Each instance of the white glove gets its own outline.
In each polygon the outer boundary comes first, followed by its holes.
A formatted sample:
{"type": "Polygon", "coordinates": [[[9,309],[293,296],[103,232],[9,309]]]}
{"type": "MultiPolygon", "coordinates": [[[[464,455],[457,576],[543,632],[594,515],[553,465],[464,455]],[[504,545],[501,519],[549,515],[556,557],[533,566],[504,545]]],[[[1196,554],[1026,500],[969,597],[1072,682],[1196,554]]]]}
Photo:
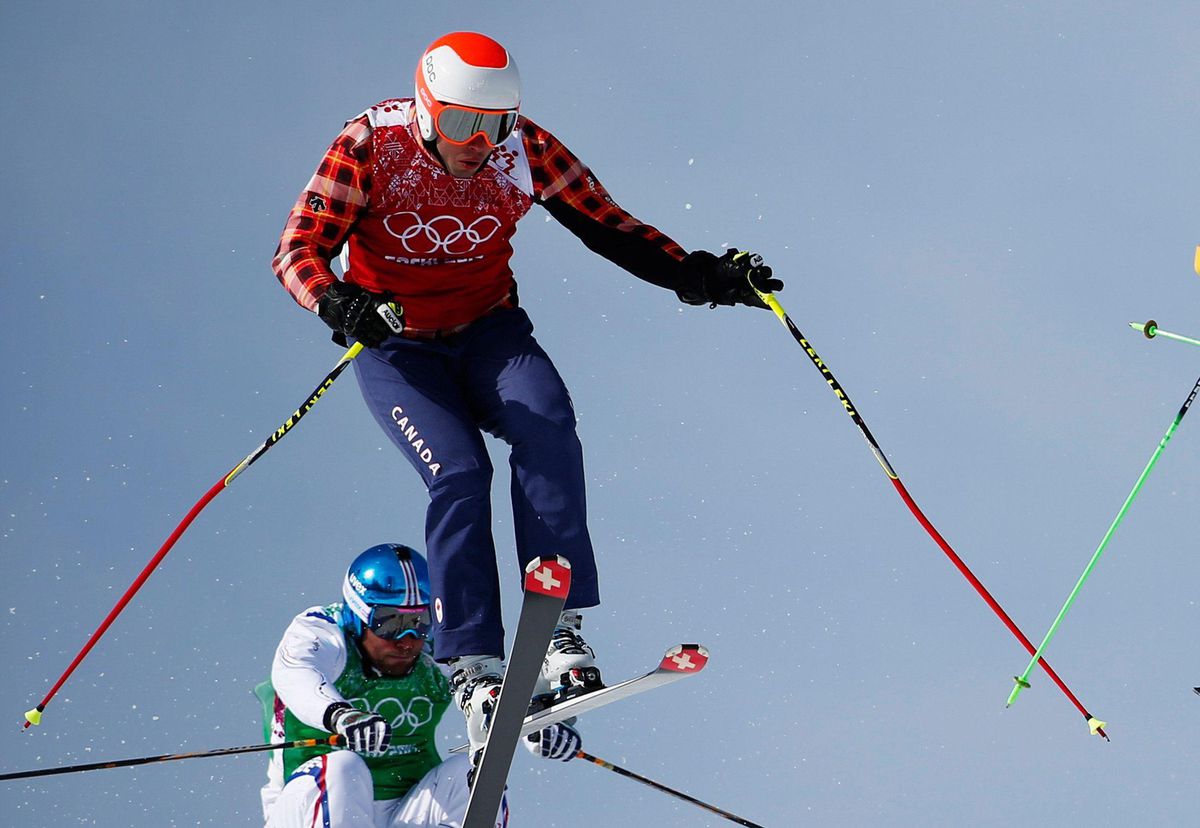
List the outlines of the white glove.
{"type": "Polygon", "coordinates": [[[529,734],[522,742],[528,751],[534,755],[553,760],[570,761],[582,747],[582,740],[579,732],[566,722],[558,722],[537,732],[529,734]]]}
{"type": "Polygon", "coordinates": [[[326,711],[324,718],[327,730],[337,733],[345,738],[347,748],[355,752],[370,755],[379,755],[385,753],[390,742],[391,730],[390,722],[378,715],[358,710],[343,701],[331,705],[326,711]]]}

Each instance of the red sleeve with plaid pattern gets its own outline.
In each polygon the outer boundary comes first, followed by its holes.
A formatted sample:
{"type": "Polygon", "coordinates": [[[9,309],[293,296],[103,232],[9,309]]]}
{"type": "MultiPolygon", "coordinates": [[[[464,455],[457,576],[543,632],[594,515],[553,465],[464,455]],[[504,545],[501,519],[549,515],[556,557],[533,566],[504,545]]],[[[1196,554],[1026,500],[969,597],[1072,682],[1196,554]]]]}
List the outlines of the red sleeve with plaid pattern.
{"type": "Polygon", "coordinates": [[[578,237],[590,249],[644,280],[662,287],[677,290],[684,285],[685,274],[681,263],[686,253],[677,243],[654,227],[638,220],[619,206],[591,172],[570,150],[551,134],[524,118],[522,128],[528,150],[535,197],[557,220],[578,237]]]}
{"type": "Polygon", "coordinates": [[[325,154],[312,178],[300,195],[287,220],[272,266],[279,280],[300,305],[315,312],[319,298],[336,278],[329,265],[355,222],[367,207],[371,181],[370,142],[370,127],[364,115],[347,123],[325,154]]]}

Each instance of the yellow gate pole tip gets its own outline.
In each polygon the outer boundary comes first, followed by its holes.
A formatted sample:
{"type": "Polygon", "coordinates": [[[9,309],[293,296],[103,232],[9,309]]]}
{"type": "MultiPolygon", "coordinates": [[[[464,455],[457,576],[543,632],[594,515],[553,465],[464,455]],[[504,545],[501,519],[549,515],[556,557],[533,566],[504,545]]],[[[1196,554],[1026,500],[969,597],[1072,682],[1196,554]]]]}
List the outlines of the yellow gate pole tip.
{"type": "Polygon", "coordinates": [[[35,708],[25,713],[25,718],[27,722],[35,726],[40,724],[42,715],[42,712],[35,708]]]}
{"type": "Polygon", "coordinates": [[[1092,735],[1099,735],[1099,731],[1106,727],[1108,723],[1100,720],[1092,716],[1088,721],[1089,728],[1092,735]]]}

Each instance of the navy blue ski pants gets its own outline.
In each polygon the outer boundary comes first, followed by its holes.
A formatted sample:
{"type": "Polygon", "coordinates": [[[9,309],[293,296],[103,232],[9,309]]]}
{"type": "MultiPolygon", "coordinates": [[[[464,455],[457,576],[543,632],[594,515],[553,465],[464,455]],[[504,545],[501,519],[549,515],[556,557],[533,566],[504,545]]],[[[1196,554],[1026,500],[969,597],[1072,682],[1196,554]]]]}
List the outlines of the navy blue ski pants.
{"type": "Polygon", "coordinates": [[[516,547],[522,571],[537,556],[563,555],[572,566],[572,588],[565,606],[576,609],[599,604],[594,555],[587,527],[583,460],[571,398],[557,370],[533,336],[533,326],[523,309],[497,310],[447,339],[428,341],[391,337],[377,349],[364,349],[354,363],[361,391],[375,419],[422,477],[430,497],[426,518],[426,546],[434,605],[434,657],[440,661],[468,654],[503,655],[504,640],[490,498],[493,470],[481,432],[486,432],[510,444],[511,489],[516,547]]]}

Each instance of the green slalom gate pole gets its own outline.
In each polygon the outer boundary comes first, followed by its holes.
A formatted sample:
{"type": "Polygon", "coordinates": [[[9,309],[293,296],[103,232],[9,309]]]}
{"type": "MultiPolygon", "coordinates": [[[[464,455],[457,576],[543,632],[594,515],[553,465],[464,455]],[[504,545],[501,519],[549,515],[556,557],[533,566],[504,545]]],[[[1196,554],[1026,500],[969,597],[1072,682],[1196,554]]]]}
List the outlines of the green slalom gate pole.
{"type": "Polygon", "coordinates": [[[1154,320],[1149,320],[1144,323],[1129,322],[1129,326],[1135,330],[1142,332],[1148,339],[1152,339],[1158,336],[1197,346],[1200,346],[1200,339],[1185,336],[1160,329],[1154,320]]]}
{"type": "Polygon", "coordinates": [[[1148,476],[1200,390],[1200,377],[1152,455],[1099,545],[1027,666],[1022,674],[1014,677],[1015,685],[1007,700],[1006,706],[1011,706],[1016,700],[1022,689],[1030,687],[1029,677],[1076,599],[1078,594],[1102,555],[1131,504],[1139,492],[1148,476]]]}

